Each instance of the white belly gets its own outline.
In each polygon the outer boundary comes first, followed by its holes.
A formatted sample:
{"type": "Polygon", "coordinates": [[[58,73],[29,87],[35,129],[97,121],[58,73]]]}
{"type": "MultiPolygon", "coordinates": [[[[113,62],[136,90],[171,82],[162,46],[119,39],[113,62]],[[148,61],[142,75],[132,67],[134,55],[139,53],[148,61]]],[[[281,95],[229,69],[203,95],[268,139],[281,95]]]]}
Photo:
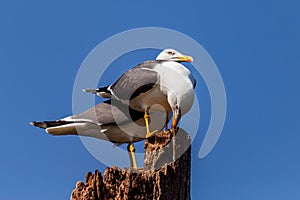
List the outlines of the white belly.
{"type": "Polygon", "coordinates": [[[167,95],[168,103],[172,109],[177,105],[180,106],[181,111],[182,115],[186,113],[191,109],[194,99],[194,95],[193,84],[190,78],[191,75],[189,70],[179,63],[175,62],[167,62],[157,66],[154,70],[160,73],[160,89],[162,93],[167,95]]]}

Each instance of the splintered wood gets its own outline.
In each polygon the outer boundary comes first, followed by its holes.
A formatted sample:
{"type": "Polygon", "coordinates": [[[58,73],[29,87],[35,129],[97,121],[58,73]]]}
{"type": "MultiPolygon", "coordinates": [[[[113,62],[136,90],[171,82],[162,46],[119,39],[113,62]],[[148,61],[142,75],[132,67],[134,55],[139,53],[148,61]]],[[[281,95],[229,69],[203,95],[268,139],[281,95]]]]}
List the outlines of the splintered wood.
{"type": "Polygon", "coordinates": [[[155,199],[160,200],[190,200],[190,180],[191,154],[190,139],[187,133],[180,128],[175,137],[170,132],[162,131],[156,134],[156,136],[150,138],[145,141],[145,147],[144,168],[137,170],[127,168],[123,169],[116,167],[107,168],[104,173],[103,178],[100,172],[97,169],[93,175],[90,171],[86,175],[86,179],[85,183],[78,181],[76,187],[73,191],[70,199],[73,200],[147,200],[155,199]]]}

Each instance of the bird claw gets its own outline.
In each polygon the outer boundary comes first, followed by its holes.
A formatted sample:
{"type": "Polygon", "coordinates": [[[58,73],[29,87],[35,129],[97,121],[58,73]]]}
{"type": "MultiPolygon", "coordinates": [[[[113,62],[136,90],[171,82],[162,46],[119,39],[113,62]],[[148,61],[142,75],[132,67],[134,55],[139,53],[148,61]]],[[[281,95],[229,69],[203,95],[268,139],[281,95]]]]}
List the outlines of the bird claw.
{"type": "Polygon", "coordinates": [[[132,172],[142,173],[144,170],[144,168],[139,168],[131,167],[128,169],[132,170],[132,172]]]}
{"type": "Polygon", "coordinates": [[[158,131],[159,130],[155,130],[151,132],[149,132],[146,134],[146,138],[149,138],[155,135],[158,131]]]}
{"type": "Polygon", "coordinates": [[[172,128],[168,131],[173,135],[171,136],[175,136],[178,130],[178,128],[176,126],[175,128],[172,128]]]}

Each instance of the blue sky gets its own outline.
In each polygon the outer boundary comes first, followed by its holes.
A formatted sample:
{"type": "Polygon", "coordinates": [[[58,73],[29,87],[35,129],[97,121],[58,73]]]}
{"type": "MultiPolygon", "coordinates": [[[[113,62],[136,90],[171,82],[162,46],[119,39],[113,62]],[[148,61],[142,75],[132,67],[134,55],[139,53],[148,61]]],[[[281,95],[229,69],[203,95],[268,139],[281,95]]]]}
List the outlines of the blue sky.
{"type": "MultiPolygon", "coordinates": [[[[83,60],[94,47],[102,41],[115,34],[133,28],[151,26],[170,28],[184,33],[199,42],[213,58],[223,77],[228,99],[228,109],[225,127],[219,141],[209,156],[202,160],[198,159],[198,152],[203,136],[197,136],[193,145],[192,162],[192,198],[207,200],[229,199],[258,200],[300,199],[300,170],[300,129],[299,125],[300,99],[299,88],[300,4],[297,0],[280,1],[276,0],[210,1],[150,1],[102,2],[93,0],[89,1],[51,1],[43,2],[35,0],[22,1],[13,0],[0,2],[0,45],[1,71],[0,75],[1,99],[1,133],[0,152],[2,160],[0,166],[0,199],[68,199],[77,180],[84,180],[85,172],[98,169],[102,171],[106,168],[90,155],[77,137],[53,137],[28,125],[31,120],[55,119],[72,113],[72,91],[76,74],[83,60]]],[[[204,95],[203,106],[204,125],[199,130],[206,129],[205,115],[209,115],[206,87],[200,84],[196,90],[204,95]]],[[[112,75],[120,74],[135,61],[130,60],[124,68],[112,75]]],[[[149,52],[149,59],[153,58],[155,52],[149,52]]]]}

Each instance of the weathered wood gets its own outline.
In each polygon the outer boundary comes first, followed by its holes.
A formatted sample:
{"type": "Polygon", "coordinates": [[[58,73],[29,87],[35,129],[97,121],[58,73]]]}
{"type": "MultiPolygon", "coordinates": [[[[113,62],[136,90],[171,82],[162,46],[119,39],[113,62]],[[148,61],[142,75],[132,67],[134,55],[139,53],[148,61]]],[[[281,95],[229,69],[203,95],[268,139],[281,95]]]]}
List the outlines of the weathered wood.
{"type": "Polygon", "coordinates": [[[187,133],[180,129],[174,138],[169,132],[160,132],[155,136],[145,141],[145,146],[144,169],[138,171],[131,169],[121,169],[117,167],[111,167],[106,169],[103,178],[97,169],[93,175],[90,171],[86,175],[86,182],[77,181],[76,188],[72,191],[71,200],[148,200],[152,199],[167,200],[190,200],[190,179],[191,157],[190,139],[187,133]]]}

